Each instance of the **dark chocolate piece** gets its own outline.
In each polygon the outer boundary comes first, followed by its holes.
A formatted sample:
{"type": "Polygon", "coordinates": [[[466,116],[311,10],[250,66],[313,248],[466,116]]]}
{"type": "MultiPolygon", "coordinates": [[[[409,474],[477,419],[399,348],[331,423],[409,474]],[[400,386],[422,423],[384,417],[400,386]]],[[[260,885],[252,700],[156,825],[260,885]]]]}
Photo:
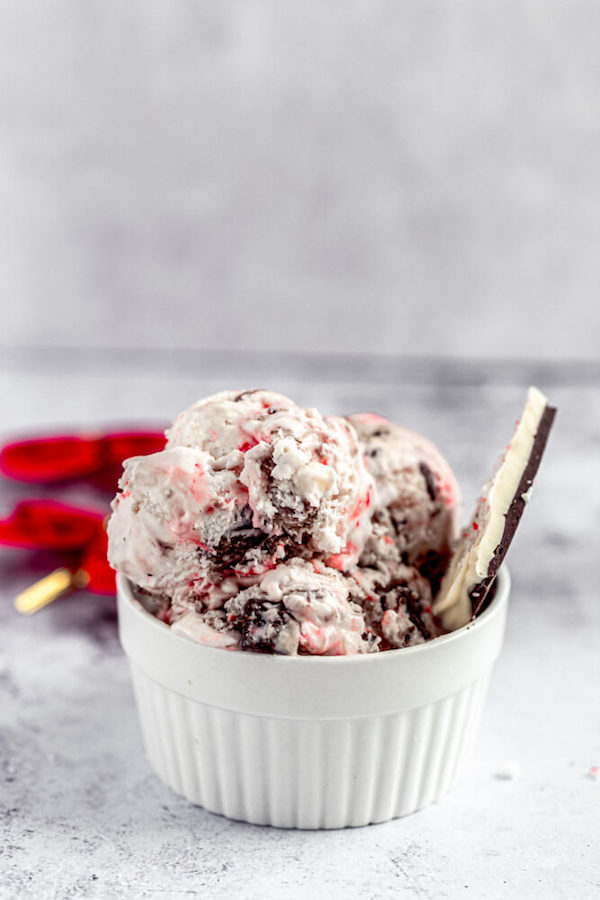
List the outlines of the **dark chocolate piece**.
{"type": "Polygon", "coordinates": [[[424,479],[429,497],[432,501],[436,501],[437,493],[435,480],[432,472],[428,465],[424,462],[419,462],[419,469],[424,479]]]}
{"type": "Polygon", "coordinates": [[[239,402],[248,397],[254,394],[262,391],[264,389],[254,389],[250,390],[246,390],[238,393],[234,398],[233,402],[239,402]]]}
{"type": "Polygon", "coordinates": [[[430,640],[432,636],[423,618],[423,612],[422,603],[417,593],[407,586],[400,588],[399,597],[404,602],[407,613],[412,623],[418,630],[425,641],[430,640]]]}
{"type": "Polygon", "coordinates": [[[236,601],[240,595],[225,607],[229,610],[228,620],[231,627],[240,633],[240,646],[242,650],[266,653],[275,653],[277,641],[281,632],[293,622],[293,617],[287,610],[283,601],[270,601],[263,596],[257,587],[246,590],[245,594],[249,595],[238,612],[233,612],[232,608],[236,606],[236,601]]]}

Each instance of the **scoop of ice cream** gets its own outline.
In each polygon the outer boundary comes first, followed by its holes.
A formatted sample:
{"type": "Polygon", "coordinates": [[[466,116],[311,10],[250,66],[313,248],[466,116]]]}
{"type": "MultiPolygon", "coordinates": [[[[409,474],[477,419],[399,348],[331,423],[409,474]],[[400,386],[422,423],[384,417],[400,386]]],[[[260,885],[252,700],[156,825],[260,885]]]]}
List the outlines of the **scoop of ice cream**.
{"type": "Polygon", "coordinates": [[[225,392],[201,401],[179,416],[169,434],[165,451],[126,461],[109,526],[109,555],[112,565],[149,592],[170,594],[177,612],[197,599],[213,608],[286,558],[329,556],[335,568],[347,568],[357,561],[369,533],[373,484],[352,427],[342,418],[321,416],[315,409],[303,409],[281,395],[265,391],[225,392]]]}
{"type": "MultiPolygon", "coordinates": [[[[211,471],[211,458],[205,451],[186,448],[173,448],[143,457],[135,457],[126,461],[120,483],[121,491],[112,502],[113,513],[108,523],[109,557],[112,566],[130,578],[135,584],[151,593],[168,595],[176,607],[192,592],[201,594],[214,589],[215,583],[224,584],[222,589],[227,593],[226,577],[216,578],[211,569],[212,548],[219,545],[224,533],[234,533],[241,520],[245,499],[245,493],[232,472],[227,470],[216,472],[211,471]]],[[[235,592],[237,585],[232,584],[229,593],[235,592]]]]}
{"type": "Polygon", "coordinates": [[[257,584],[240,591],[237,595],[226,601],[222,610],[201,612],[188,610],[172,627],[191,639],[217,646],[236,646],[244,650],[293,655],[300,653],[319,655],[336,655],[372,652],[378,649],[378,639],[367,626],[361,607],[352,601],[352,580],[333,569],[296,558],[278,566],[264,575],[257,584]]]}
{"type": "Polygon", "coordinates": [[[203,450],[209,454],[214,471],[231,470],[246,491],[247,504],[252,514],[252,527],[268,534],[281,534],[310,553],[318,552],[339,553],[349,547],[356,558],[368,534],[372,484],[353,430],[343,418],[324,417],[315,409],[303,409],[281,394],[260,390],[239,392],[224,392],[200,401],[179,416],[167,435],[167,447],[187,447],[203,450]]]}
{"type": "Polygon", "coordinates": [[[417,433],[389,422],[382,417],[372,414],[356,414],[347,417],[356,431],[375,485],[375,494],[373,504],[373,521],[399,549],[403,562],[418,567],[436,586],[448,560],[452,544],[456,536],[460,509],[460,489],[449,465],[432,443],[417,433]]]}

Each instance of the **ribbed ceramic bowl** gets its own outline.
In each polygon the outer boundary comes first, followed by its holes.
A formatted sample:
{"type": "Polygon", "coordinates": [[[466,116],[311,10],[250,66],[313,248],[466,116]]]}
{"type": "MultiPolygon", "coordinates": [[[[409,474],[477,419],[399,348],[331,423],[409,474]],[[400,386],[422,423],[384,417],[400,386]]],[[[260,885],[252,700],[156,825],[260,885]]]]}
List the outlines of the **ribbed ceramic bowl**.
{"type": "Polygon", "coordinates": [[[135,601],[127,579],[118,577],[118,605],[121,642],[130,662],[145,747],[151,764],[159,777],[177,793],[215,813],[258,824],[312,829],[367,825],[406,815],[436,801],[451,787],[475,735],[491,672],[503,641],[510,582],[505,567],[499,574],[496,594],[489,608],[473,623],[421,646],[375,654],[341,657],[290,657],[231,651],[196,644],[174,633],[135,601]]]}

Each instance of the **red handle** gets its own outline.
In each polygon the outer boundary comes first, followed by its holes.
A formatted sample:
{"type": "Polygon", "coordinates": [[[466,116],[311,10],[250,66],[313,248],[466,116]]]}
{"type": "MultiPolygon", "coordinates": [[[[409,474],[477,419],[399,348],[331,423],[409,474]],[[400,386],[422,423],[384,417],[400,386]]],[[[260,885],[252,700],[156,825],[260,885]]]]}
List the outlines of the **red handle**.
{"type": "Polygon", "coordinates": [[[10,478],[31,483],[48,484],[78,478],[97,480],[111,488],[116,487],[116,481],[120,472],[122,461],[130,456],[144,455],[163,449],[165,441],[164,433],[156,431],[142,431],[105,434],[88,434],[53,436],[13,442],[0,449],[0,472],[10,478]]]}
{"type": "Polygon", "coordinates": [[[72,436],[56,436],[12,443],[5,446],[0,452],[0,470],[8,477],[28,482],[43,483],[90,474],[100,466],[97,442],[90,439],[83,439],[72,436]]]}
{"type": "Polygon", "coordinates": [[[107,559],[107,535],[103,528],[96,535],[92,541],[86,548],[79,567],[87,573],[90,579],[86,589],[95,593],[111,595],[116,593],[115,573],[110,566],[107,559]]]}
{"type": "Polygon", "coordinates": [[[103,528],[105,513],[73,507],[50,500],[28,500],[20,503],[9,517],[0,521],[0,544],[31,549],[47,549],[63,551],[79,550],[89,544],[103,528]]]}
{"type": "Polygon", "coordinates": [[[73,571],[84,570],[89,576],[88,590],[99,594],[115,594],[115,574],[107,560],[107,537],[104,525],[105,513],[73,507],[50,500],[29,500],[20,503],[9,518],[0,521],[0,544],[29,549],[43,549],[77,553],[80,559],[73,566],[73,571]]]}

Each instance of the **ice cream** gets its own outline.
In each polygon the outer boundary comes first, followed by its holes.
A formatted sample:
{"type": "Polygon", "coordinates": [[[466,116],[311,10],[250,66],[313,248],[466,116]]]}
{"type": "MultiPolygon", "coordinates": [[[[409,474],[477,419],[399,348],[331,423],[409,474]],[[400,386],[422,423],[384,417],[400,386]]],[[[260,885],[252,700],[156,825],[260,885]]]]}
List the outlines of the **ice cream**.
{"type": "Polygon", "coordinates": [[[346,569],[357,562],[369,534],[373,486],[354,430],[343,418],[322,416],[316,410],[300,408],[284,396],[266,391],[224,392],[201,401],[179,416],[169,433],[165,451],[127,460],[109,525],[110,557],[113,566],[150,594],[168,594],[176,613],[193,604],[215,608],[278,564],[293,557],[329,559],[334,568],[346,569]]]}
{"type": "MultiPolygon", "coordinates": [[[[372,486],[354,431],[343,418],[324,417],[315,409],[303,409],[284,396],[271,392],[256,390],[240,392],[225,392],[201,401],[180,415],[167,434],[167,448],[186,448],[206,453],[207,476],[204,481],[209,489],[214,475],[224,472],[232,473],[238,494],[229,504],[230,496],[225,492],[229,512],[241,513],[240,522],[266,534],[282,535],[285,542],[303,546],[310,552],[346,553],[349,561],[358,554],[367,535],[372,486]]],[[[232,532],[232,520],[227,518],[216,527],[221,536],[232,532]]]]}
{"type": "Polygon", "coordinates": [[[373,552],[380,557],[385,555],[377,551],[377,545],[389,538],[388,542],[398,549],[403,562],[416,567],[429,578],[438,580],[445,568],[458,531],[461,502],[460,490],[451,468],[434,445],[420,434],[394,424],[375,414],[357,414],[347,417],[356,431],[375,485],[372,522],[375,527],[367,553],[373,552]]]}
{"type": "Polygon", "coordinates": [[[108,528],[110,563],[132,581],[146,606],[188,638],[217,646],[282,653],[342,654],[371,652],[421,642],[440,632],[431,612],[432,590],[440,560],[445,561],[454,532],[459,492],[449,467],[431,443],[376,416],[333,417],[300,407],[280,394],[260,390],[221,393],[200,401],[180,415],[168,432],[165,450],[126,461],[108,528]]]}
{"type": "MultiPolygon", "coordinates": [[[[344,418],[322,415],[271,391],[223,392],[200,401],[180,415],[167,433],[167,446],[160,452],[127,460],[108,526],[110,564],[129,578],[144,606],[187,639],[223,648],[283,654],[339,655],[378,652],[421,643],[465,622],[471,616],[471,579],[464,590],[449,585],[448,563],[456,545],[461,493],[451,468],[433,444],[420,435],[373,414],[357,414],[344,418]]],[[[482,547],[494,544],[498,523],[495,512],[481,531],[482,538],[494,524],[494,535],[482,547]]],[[[540,417],[525,415],[530,444],[540,417]]],[[[455,552],[449,572],[462,568],[465,549],[455,552]]]]}
{"type": "MultiPolygon", "coordinates": [[[[368,652],[377,648],[378,641],[373,630],[368,628],[360,605],[351,599],[357,591],[351,579],[328,567],[294,558],[269,571],[255,584],[242,590],[224,603],[222,610],[212,612],[208,616],[211,627],[221,635],[235,633],[240,649],[265,651],[291,655],[299,652],[322,655],[337,655],[368,652]]],[[[180,632],[194,638],[194,634],[180,627],[180,632]]],[[[188,617],[188,627],[193,627],[194,620],[188,617]]]]}

